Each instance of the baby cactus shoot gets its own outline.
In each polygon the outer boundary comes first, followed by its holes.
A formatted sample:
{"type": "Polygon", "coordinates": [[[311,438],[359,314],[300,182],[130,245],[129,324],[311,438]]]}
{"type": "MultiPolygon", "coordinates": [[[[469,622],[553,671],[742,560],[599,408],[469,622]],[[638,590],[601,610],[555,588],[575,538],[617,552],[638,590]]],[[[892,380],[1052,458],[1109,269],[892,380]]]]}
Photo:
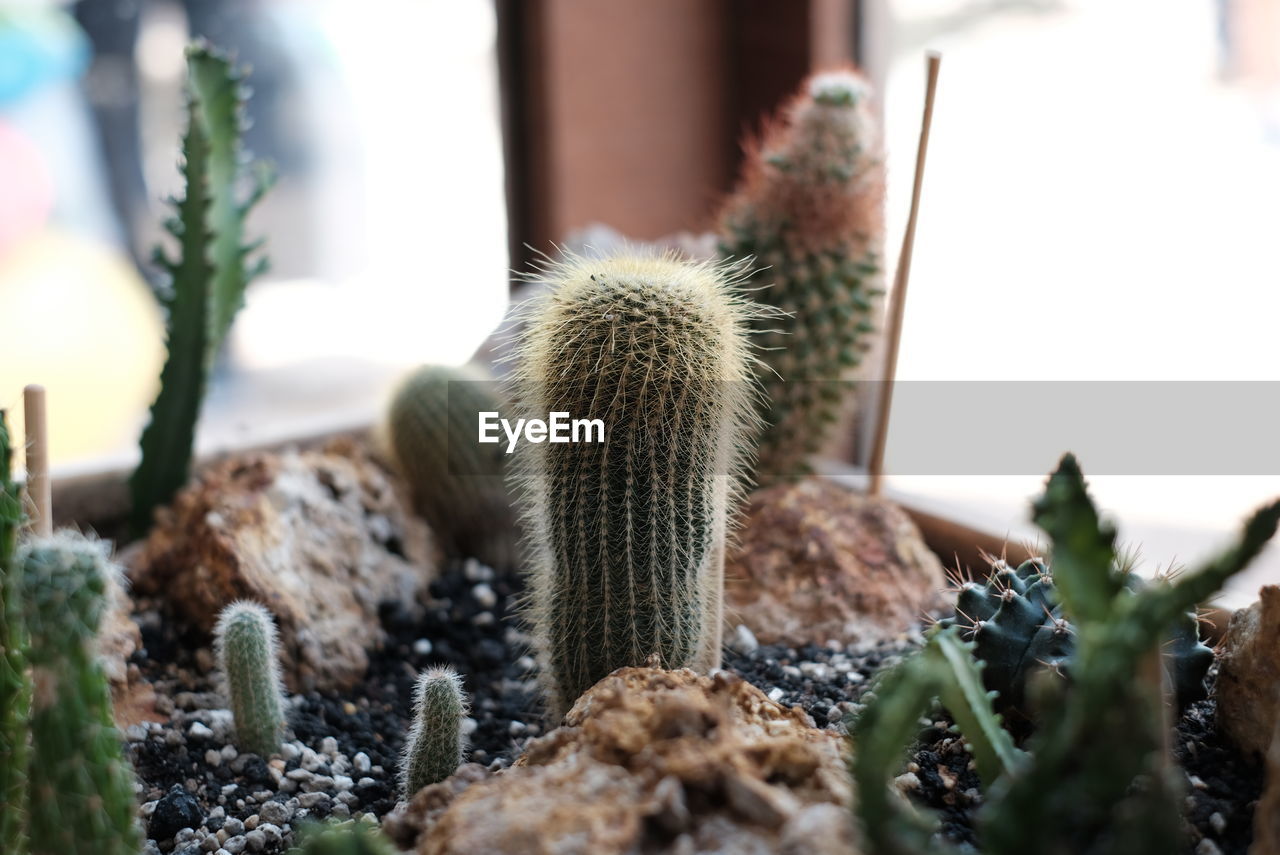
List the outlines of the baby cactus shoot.
{"type": "Polygon", "coordinates": [[[468,703],[462,687],[462,677],[450,668],[431,668],[420,675],[415,688],[415,712],[413,725],[407,741],[402,762],[401,778],[403,795],[408,799],[423,787],[443,780],[453,773],[462,762],[466,751],[465,737],[462,732],[463,722],[468,712],[468,703]]]}
{"type": "Polygon", "coordinates": [[[221,613],[215,629],[215,654],[234,719],[237,743],[241,749],[267,757],[279,751],[285,722],[278,647],[275,625],[269,612],[257,603],[243,601],[229,604],[221,613]]]}

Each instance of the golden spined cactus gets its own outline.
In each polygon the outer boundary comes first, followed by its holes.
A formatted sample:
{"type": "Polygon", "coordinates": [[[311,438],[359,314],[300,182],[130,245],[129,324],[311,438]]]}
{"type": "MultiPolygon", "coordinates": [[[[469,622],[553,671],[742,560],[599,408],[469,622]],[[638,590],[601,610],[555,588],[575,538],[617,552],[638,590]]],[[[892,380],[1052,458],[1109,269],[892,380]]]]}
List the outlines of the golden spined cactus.
{"type": "Polygon", "coordinates": [[[741,266],[683,263],[670,256],[623,255],[600,260],[571,257],[543,270],[551,289],[532,309],[516,357],[515,386],[522,417],[546,419],[551,411],[604,421],[603,443],[527,444],[516,452],[531,560],[528,608],[552,713],[562,713],[586,689],[618,667],[643,664],[655,653],[663,666],[711,669],[719,665],[725,540],[756,427],[754,363],[747,332],[758,308],[736,295],[741,266]]]}
{"type": "Polygon", "coordinates": [[[720,254],[727,258],[755,257],[755,272],[753,297],[788,312],[788,317],[757,322],[765,370],[760,374],[768,396],[761,402],[765,428],[759,444],[757,472],[761,481],[807,472],[807,459],[820,448],[849,400],[849,385],[876,329],[877,298],[883,294],[884,175],[878,128],[867,83],[852,70],[815,75],[749,147],[742,177],[719,220],[720,254]]]}

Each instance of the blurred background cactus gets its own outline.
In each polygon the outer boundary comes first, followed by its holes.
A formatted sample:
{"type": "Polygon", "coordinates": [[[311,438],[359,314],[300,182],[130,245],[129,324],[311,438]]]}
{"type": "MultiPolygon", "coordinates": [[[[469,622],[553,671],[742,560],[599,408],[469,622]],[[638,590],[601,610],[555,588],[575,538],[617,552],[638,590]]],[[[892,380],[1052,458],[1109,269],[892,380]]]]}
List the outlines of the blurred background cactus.
{"type": "Polygon", "coordinates": [[[462,731],[463,721],[468,712],[468,703],[463,690],[461,677],[451,667],[429,669],[420,675],[416,684],[414,722],[405,747],[401,772],[402,796],[409,800],[421,788],[445,779],[457,769],[465,756],[466,744],[462,731]]]}
{"type": "Polygon", "coordinates": [[[750,147],[738,188],[719,217],[720,253],[725,258],[755,257],[752,285],[765,287],[752,297],[790,313],[788,317],[763,319],[756,324],[766,369],[760,372],[768,396],[761,401],[765,427],[759,446],[757,469],[759,480],[805,473],[808,457],[820,448],[850,398],[848,382],[868,349],[875,328],[877,297],[883,293],[884,179],[879,130],[871,105],[869,84],[852,70],[815,75],[750,147]]]}
{"type": "Polygon", "coordinates": [[[226,606],[220,615],[214,633],[216,658],[234,720],[237,745],[266,759],[280,750],[285,722],[284,704],[276,629],[271,614],[258,603],[240,601],[226,606]]]}
{"type": "Polygon", "coordinates": [[[528,445],[518,450],[532,550],[530,613],[553,711],[563,712],[581,693],[617,667],[643,664],[654,653],[665,667],[715,668],[719,665],[725,541],[731,509],[736,503],[754,421],[753,363],[746,331],[754,313],[732,288],[735,268],[679,262],[671,258],[624,255],[602,260],[569,258],[544,270],[552,289],[532,311],[518,357],[517,386],[522,415],[545,419],[552,410],[604,421],[604,443],[528,445]]]}
{"type": "MultiPolygon", "coordinates": [[[[1171,629],[1261,553],[1280,525],[1280,501],[1260,509],[1246,523],[1236,544],[1197,570],[1154,581],[1135,590],[1117,563],[1114,527],[1100,518],[1074,456],[1066,455],[1034,506],[1034,521],[1049,535],[1063,620],[1069,620],[1074,642],[1061,661],[1071,680],[1031,679],[1027,690],[1036,726],[1026,745],[1028,757],[1003,764],[995,777],[981,771],[986,789],[977,822],[983,851],[997,855],[1026,852],[1028,841],[1041,841],[1043,851],[1082,853],[1167,853],[1184,849],[1181,781],[1167,752],[1166,682],[1160,650],[1171,629]]],[[[989,702],[956,704],[943,689],[953,679],[943,672],[926,692],[910,674],[922,668],[912,660],[881,680],[852,729],[855,745],[854,774],[862,795],[857,812],[865,835],[880,853],[944,852],[931,827],[889,791],[912,725],[894,728],[877,722],[910,722],[927,710],[928,699],[939,694],[974,749],[986,743],[999,719],[989,702]]],[[[1001,602],[1029,615],[1031,606],[1011,586],[1001,602]]],[[[959,625],[939,629],[926,650],[965,630],[959,625]]],[[[1021,580],[1042,581],[1033,565],[1021,580]]],[[[1013,570],[1001,585],[1021,577],[1013,570]]],[[[981,766],[984,752],[974,750],[981,766]]],[[[1040,612],[1052,611],[1046,600],[1040,612]]]]}
{"type": "Polygon", "coordinates": [[[169,289],[163,300],[168,311],[167,332],[168,356],[161,374],[161,390],[151,409],[151,420],[141,437],[142,460],[130,480],[133,530],[137,535],[149,529],[154,508],[169,501],[187,479],[201,403],[215,356],[241,304],[247,283],[266,268],[265,257],[252,264],[248,259],[260,244],[245,244],[246,215],[271,185],[270,172],[259,168],[255,188],[246,199],[240,191],[244,168],[240,139],[247,91],[241,74],[225,56],[200,42],[187,49],[188,123],[184,139],[182,172],[186,191],[183,199],[172,202],[177,214],[165,227],[178,242],[179,254],[175,259],[157,247],[153,261],[170,276],[169,289]]]}
{"type": "Polygon", "coordinates": [[[416,510],[426,518],[447,554],[456,558],[473,557],[496,569],[512,569],[518,560],[513,506],[503,471],[508,456],[502,444],[477,444],[478,412],[499,412],[500,402],[494,391],[497,385],[475,369],[427,365],[409,375],[394,394],[383,425],[384,439],[395,465],[410,486],[416,510]]]}
{"type": "Polygon", "coordinates": [[[27,674],[18,574],[19,568],[15,555],[18,532],[24,521],[21,489],[12,476],[12,452],[5,411],[0,410],[0,646],[0,805],[0,850],[20,855],[24,851],[23,836],[26,807],[26,778],[28,743],[27,715],[31,699],[31,689],[27,674]]]}
{"type": "Polygon", "coordinates": [[[141,834],[135,820],[134,777],[122,751],[122,739],[113,722],[108,679],[95,653],[95,638],[112,596],[118,596],[119,569],[107,559],[107,545],[67,531],[25,542],[19,550],[21,601],[29,637],[28,658],[32,668],[34,690],[30,713],[31,751],[28,769],[29,837],[32,855],[91,852],[97,855],[136,855],[141,849],[141,834]]]}

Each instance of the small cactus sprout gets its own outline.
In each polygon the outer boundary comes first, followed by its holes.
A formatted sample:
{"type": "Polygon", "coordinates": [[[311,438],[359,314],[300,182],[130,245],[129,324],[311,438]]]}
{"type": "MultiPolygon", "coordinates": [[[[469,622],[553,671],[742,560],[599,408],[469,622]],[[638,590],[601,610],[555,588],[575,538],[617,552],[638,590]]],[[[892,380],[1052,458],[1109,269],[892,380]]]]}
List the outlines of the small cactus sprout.
{"type": "Polygon", "coordinates": [[[720,215],[720,256],[727,258],[754,257],[757,270],[751,284],[763,287],[753,296],[788,313],[787,317],[762,319],[756,324],[766,370],[760,372],[767,396],[761,401],[765,425],[758,452],[759,479],[807,472],[807,458],[820,448],[849,399],[846,383],[866,352],[874,328],[876,298],[883,293],[883,159],[868,84],[852,70],[815,75],[748,150],[742,179],[720,215]]]}
{"type": "Polygon", "coordinates": [[[705,671],[719,666],[725,540],[755,425],[753,363],[747,336],[753,306],[735,294],[737,266],[686,263],[669,256],[622,255],[604,259],[569,258],[545,268],[550,289],[529,315],[515,373],[522,415],[544,419],[554,411],[603,422],[602,442],[525,445],[517,451],[525,494],[526,532],[531,541],[530,615],[552,713],[561,715],[584,691],[618,667],[644,665],[654,653],[663,667],[691,667],[705,671]]]}
{"type": "Polygon", "coordinates": [[[271,614],[260,604],[240,600],[224,608],[215,627],[216,656],[233,716],[237,743],[242,750],[255,753],[265,758],[279,751],[285,723],[276,630],[271,614]]]}
{"type": "Polygon", "coordinates": [[[401,780],[404,798],[410,798],[420,789],[449,777],[462,762],[467,747],[461,728],[469,709],[462,685],[462,678],[450,667],[428,669],[419,676],[415,690],[415,710],[414,719],[402,760],[401,780]]]}
{"type": "Polygon", "coordinates": [[[96,855],[135,855],[141,848],[141,834],[136,824],[133,773],[122,752],[122,740],[113,723],[108,678],[95,653],[96,633],[113,596],[118,593],[119,570],[107,558],[106,544],[69,532],[59,532],[48,538],[31,539],[19,549],[22,600],[34,687],[30,716],[31,753],[28,771],[30,852],[34,855],[92,852],[96,855]]]}
{"type": "Polygon", "coordinates": [[[474,557],[490,567],[502,569],[514,568],[516,556],[514,511],[502,470],[507,456],[500,445],[477,443],[478,414],[499,411],[499,403],[493,392],[494,383],[473,370],[429,365],[415,370],[394,393],[386,418],[385,437],[395,464],[411,488],[414,503],[451,557],[474,557]]]}
{"type": "Polygon", "coordinates": [[[324,823],[313,822],[305,823],[299,832],[299,844],[289,850],[289,855],[399,855],[399,851],[382,833],[377,825],[363,821],[349,820],[340,822],[332,820],[324,823]]]}
{"type": "Polygon", "coordinates": [[[15,558],[17,534],[24,521],[20,487],[12,478],[10,441],[4,411],[0,409],[0,851],[20,855],[23,838],[23,819],[25,815],[28,739],[27,714],[31,700],[31,688],[27,673],[18,573],[19,565],[15,558]]]}

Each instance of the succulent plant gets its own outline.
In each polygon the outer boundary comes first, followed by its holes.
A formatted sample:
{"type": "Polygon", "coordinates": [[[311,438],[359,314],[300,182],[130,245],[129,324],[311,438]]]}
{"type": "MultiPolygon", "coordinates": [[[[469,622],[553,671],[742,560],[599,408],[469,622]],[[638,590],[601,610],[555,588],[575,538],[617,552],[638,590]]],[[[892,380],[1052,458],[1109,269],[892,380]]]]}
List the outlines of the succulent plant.
{"type": "Polygon", "coordinates": [[[466,743],[462,730],[463,720],[469,711],[462,685],[462,678],[450,667],[428,669],[420,675],[415,688],[415,707],[414,720],[402,760],[401,781],[404,798],[410,798],[421,788],[443,780],[454,773],[465,757],[466,743]]]}
{"type": "MultiPolygon", "coordinates": [[[[976,644],[976,654],[986,665],[983,672],[987,687],[998,692],[997,708],[1029,715],[1025,700],[1028,679],[1041,668],[1052,674],[1069,675],[1069,663],[1075,648],[1075,634],[1070,620],[1065,615],[1050,566],[1042,558],[1032,558],[1013,568],[1001,560],[993,560],[992,571],[984,582],[964,581],[959,586],[955,616],[941,621],[942,626],[959,626],[976,644]]],[[[1171,628],[1163,659],[1179,708],[1206,697],[1204,678],[1213,660],[1213,651],[1200,641],[1195,612],[1186,612],[1171,628]]],[[[1129,590],[1139,590],[1144,583],[1122,561],[1114,570],[1129,590]]]]}
{"type": "Polygon", "coordinates": [[[244,243],[245,222],[252,207],[271,186],[271,174],[259,168],[256,187],[246,200],[241,198],[239,187],[244,167],[240,142],[246,93],[242,75],[225,56],[200,42],[187,49],[188,124],[183,143],[185,198],[172,202],[177,214],[165,226],[178,242],[180,256],[174,260],[157,247],[154,261],[172,279],[166,302],[168,356],[161,374],[161,390],[151,409],[151,420],[141,437],[142,460],[130,480],[133,530],[139,535],[149,527],[154,508],[169,501],[188,475],[200,405],[214,358],[241,304],[247,283],[266,268],[264,257],[252,264],[247,260],[259,245],[244,243]]]}
{"type": "Polygon", "coordinates": [[[214,629],[216,658],[234,721],[237,744],[241,749],[267,758],[280,750],[285,723],[284,702],[280,672],[277,634],[271,614],[259,603],[240,601],[225,606],[214,629]]]}
{"type": "Polygon", "coordinates": [[[1006,855],[1029,851],[1099,855],[1154,855],[1183,850],[1180,781],[1167,757],[1163,691],[1156,656],[1170,629],[1261,553],[1280,525],[1280,500],[1259,510],[1245,524],[1237,543],[1198,570],[1135,586],[1117,564],[1114,527],[1100,519],[1074,456],[1066,455],[1034,506],[1034,520],[1052,539],[1057,597],[1076,641],[1063,660],[1069,681],[1030,679],[1026,691],[1037,698],[1039,714],[1023,755],[1013,755],[998,764],[983,758],[999,719],[989,701],[981,703],[971,691],[957,702],[957,684],[973,678],[954,660],[941,669],[916,662],[944,639],[965,631],[959,625],[939,629],[921,654],[881,680],[852,729],[855,746],[853,767],[860,794],[858,818],[872,849],[890,855],[953,851],[932,833],[934,826],[889,789],[914,722],[933,697],[940,696],[974,750],[987,789],[976,821],[984,853],[1006,855]]]}
{"type": "Polygon", "coordinates": [[[663,666],[709,670],[719,665],[725,540],[755,425],[753,367],[746,331],[754,311],[735,291],[733,277],[741,268],[680,262],[669,256],[622,255],[597,261],[571,257],[544,270],[550,289],[530,314],[517,357],[516,397],[525,415],[543,418],[555,411],[604,421],[604,442],[526,445],[518,451],[532,561],[529,610],[552,712],[561,713],[586,689],[618,667],[645,664],[653,654],[663,666]]]}
{"type": "Polygon", "coordinates": [[[762,318],[757,324],[766,369],[760,373],[767,395],[761,402],[765,429],[760,441],[757,470],[761,479],[805,473],[808,457],[822,445],[849,398],[849,374],[861,362],[875,328],[876,299],[883,293],[883,166],[877,124],[870,102],[870,86],[852,70],[815,75],[748,150],[743,176],[719,218],[720,254],[727,258],[754,257],[757,268],[751,283],[764,287],[753,296],[788,312],[785,318],[762,318]]]}
{"type": "Polygon", "coordinates": [[[478,413],[499,411],[499,401],[493,392],[494,384],[471,370],[429,365],[417,369],[400,385],[389,406],[384,429],[396,465],[410,486],[416,508],[430,524],[446,552],[454,557],[474,557],[494,569],[510,569],[516,565],[516,544],[513,506],[504,477],[505,452],[501,446],[477,443],[478,413]]]}
{"type": "Polygon", "coordinates": [[[384,836],[377,825],[361,821],[349,820],[340,822],[312,823],[304,825],[299,834],[299,844],[289,850],[290,855],[399,855],[399,851],[384,836]]]}
{"type": "Polygon", "coordinates": [[[27,716],[31,701],[31,687],[28,679],[18,573],[21,567],[15,560],[17,534],[24,521],[20,486],[13,481],[10,440],[4,411],[0,410],[0,791],[0,851],[20,855],[25,851],[24,822],[26,811],[26,778],[28,747],[27,716]]]}
{"type": "Polygon", "coordinates": [[[122,739],[113,722],[108,678],[95,653],[96,635],[119,571],[107,558],[106,545],[71,532],[59,532],[48,538],[35,538],[23,544],[19,551],[23,612],[29,636],[28,658],[32,668],[34,688],[30,714],[32,745],[28,767],[30,851],[35,855],[90,852],[100,855],[136,855],[142,844],[136,820],[133,773],[122,752],[122,739]]]}

